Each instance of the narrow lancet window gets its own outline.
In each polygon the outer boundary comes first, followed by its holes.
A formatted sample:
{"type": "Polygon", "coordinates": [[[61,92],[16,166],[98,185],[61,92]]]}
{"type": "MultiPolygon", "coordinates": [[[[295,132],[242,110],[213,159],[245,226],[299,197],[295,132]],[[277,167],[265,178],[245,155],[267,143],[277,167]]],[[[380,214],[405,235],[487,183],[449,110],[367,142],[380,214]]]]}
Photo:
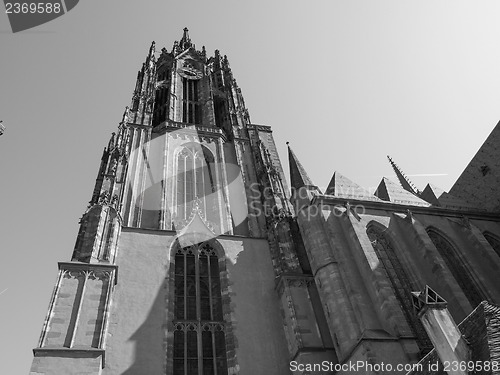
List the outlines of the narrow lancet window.
{"type": "Polygon", "coordinates": [[[198,80],[192,80],[184,78],[183,79],[183,122],[187,123],[196,124],[201,124],[201,109],[199,101],[198,84],[198,80]]]}

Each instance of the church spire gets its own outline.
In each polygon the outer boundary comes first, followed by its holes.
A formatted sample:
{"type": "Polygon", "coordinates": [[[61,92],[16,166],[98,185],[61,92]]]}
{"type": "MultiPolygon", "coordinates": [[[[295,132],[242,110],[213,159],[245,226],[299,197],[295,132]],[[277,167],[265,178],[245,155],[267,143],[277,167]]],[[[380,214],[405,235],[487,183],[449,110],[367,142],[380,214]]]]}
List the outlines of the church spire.
{"type": "Polygon", "coordinates": [[[405,190],[419,197],[421,192],[416,188],[416,187],[393,161],[390,156],[387,156],[388,159],[401,185],[405,190]]]}
{"type": "Polygon", "coordinates": [[[309,177],[307,173],[295,154],[291,148],[288,141],[287,143],[288,149],[289,162],[290,172],[290,177],[291,185],[292,189],[298,189],[302,187],[312,187],[317,188],[309,177]]]}
{"type": "Polygon", "coordinates": [[[290,179],[292,192],[290,200],[296,213],[302,208],[309,205],[312,198],[317,194],[322,194],[318,187],[314,184],[307,174],[307,173],[295,154],[287,141],[289,159],[290,175],[290,179]]]}

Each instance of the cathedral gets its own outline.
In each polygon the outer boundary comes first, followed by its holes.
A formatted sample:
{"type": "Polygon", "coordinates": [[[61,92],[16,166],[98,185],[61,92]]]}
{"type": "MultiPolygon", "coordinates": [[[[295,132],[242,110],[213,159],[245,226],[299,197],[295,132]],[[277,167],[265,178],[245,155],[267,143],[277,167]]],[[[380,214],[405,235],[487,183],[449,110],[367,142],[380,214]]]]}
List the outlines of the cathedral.
{"type": "Polygon", "coordinates": [[[192,43],[187,28],[170,50],[156,48],[154,41],[138,74],[131,102],[103,152],[91,200],[80,221],[80,227],[70,261],[59,262],[59,272],[30,371],[31,375],[207,375],[364,374],[389,374],[500,373],[500,188],[500,124],[496,127],[449,192],[429,184],[420,192],[391,159],[398,182],[383,178],[374,195],[336,171],[324,192],[315,185],[289,146],[289,187],[269,126],[253,124],[228,61],[217,49],[212,56],[192,43]]]}

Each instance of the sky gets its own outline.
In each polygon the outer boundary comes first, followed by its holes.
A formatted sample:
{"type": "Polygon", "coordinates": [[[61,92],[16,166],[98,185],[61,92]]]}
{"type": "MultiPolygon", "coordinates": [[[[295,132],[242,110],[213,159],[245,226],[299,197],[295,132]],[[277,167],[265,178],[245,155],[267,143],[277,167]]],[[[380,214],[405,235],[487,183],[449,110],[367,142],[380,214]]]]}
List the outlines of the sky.
{"type": "Polygon", "coordinates": [[[420,190],[430,182],[448,191],[500,118],[500,1],[315,0],[307,1],[180,1],[82,0],[71,12],[44,25],[13,35],[6,14],[0,11],[0,117],[7,129],[0,140],[0,374],[28,374],[32,359],[32,348],[36,347],[57,274],[57,261],[70,261],[78,229],[78,221],[90,200],[103,148],[118,125],[125,107],[130,104],[137,74],[152,42],[170,50],[174,41],[180,39],[183,27],[188,27],[192,41],[199,48],[204,45],[211,56],[216,48],[227,55],[234,75],[242,92],[253,123],[271,126],[285,170],[288,164],[285,141],[289,143],[317,186],[326,187],[335,170],[373,191],[383,176],[396,180],[385,155],[390,155],[420,190]]]}

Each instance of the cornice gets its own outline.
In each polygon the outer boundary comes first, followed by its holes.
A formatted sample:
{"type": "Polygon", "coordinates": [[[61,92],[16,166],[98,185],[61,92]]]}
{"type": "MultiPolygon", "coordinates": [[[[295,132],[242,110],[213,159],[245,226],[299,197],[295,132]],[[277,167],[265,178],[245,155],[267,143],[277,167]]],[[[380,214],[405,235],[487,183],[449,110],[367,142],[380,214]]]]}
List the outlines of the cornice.
{"type": "MultiPolygon", "coordinates": [[[[151,233],[155,233],[161,235],[168,235],[176,237],[178,235],[178,231],[174,230],[161,229],[143,228],[132,227],[126,226],[122,226],[122,232],[130,232],[151,233]]],[[[254,237],[238,235],[223,234],[215,236],[215,239],[222,239],[241,240],[245,239],[254,240],[261,240],[267,242],[268,238],[266,237],[254,237]]]]}
{"type": "Polygon", "coordinates": [[[58,266],[59,270],[64,270],[69,271],[73,270],[82,271],[93,271],[97,270],[106,271],[111,272],[109,271],[114,271],[114,280],[115,286],[118,282],[118,266],[114,264],[93,263],[73,262],[58,262],[58,266]]]}
{"type": "Polygon", "coordinates": [[[361,206],[367,209],[371,209],[389,211],[401,213],[407,213],[408,210],[415,214],[455,217],[461,218],[466,216],[470,219],[500,221],[500,212],[496,213],[478,210],[461,210],[439,207],[427,207],[396,203],[384,201],[375,201],[350,198],[344,198],[327,195],[316,195],[310,200],[310,205],[314,205],[333,206],[338,205],[345,206],[348,202],[352,208],[361,206]]]}
{"type": "Polygon", "coordinates": [[[217,139],[219,138],[224,141],[228,141],[224,133],[220,128],[209,126],[202,126],[204,125],[185,123],[168,120],[154,127],[154,132],[159,133],[177,131],[185,129],[187,133],[191,134],[195,134],[201,137],[205,137],[217,139]],[[193,127],[197,131],[195,132],[191,131],[193,127]]]}
{"type": "Polygon", "coordinates": [[[147,129],[151,129],[154,128],[150,125],[140,124],[128,122],[127,121],[126,126],[132,128],[147,129]]]}
{"type": "Polygon", "coordinates": [[[42,355],[54,355],[61,354],[74,355],[80,357],[88,356],[89,357],[98,356],[102,356],[102,361],[101,368],[105,368],[105,349],[99,348],[51,348],[43,347],[41,348],[34,348],[33,353],[35,357],[42,355]]]}
{"type": "Polygon", "coordinates": [[[272,133],[272,131],[271,126],[266,125],[252,124],[246,124],[247,128],[259,131],[272,133]]]}

